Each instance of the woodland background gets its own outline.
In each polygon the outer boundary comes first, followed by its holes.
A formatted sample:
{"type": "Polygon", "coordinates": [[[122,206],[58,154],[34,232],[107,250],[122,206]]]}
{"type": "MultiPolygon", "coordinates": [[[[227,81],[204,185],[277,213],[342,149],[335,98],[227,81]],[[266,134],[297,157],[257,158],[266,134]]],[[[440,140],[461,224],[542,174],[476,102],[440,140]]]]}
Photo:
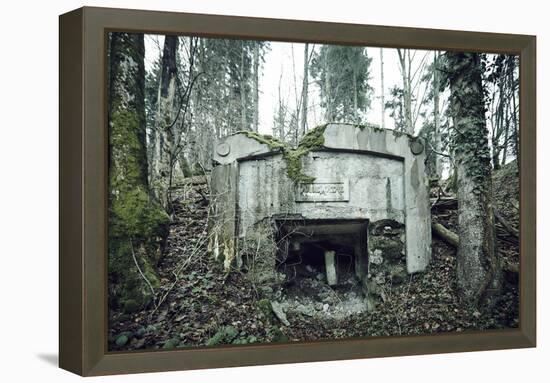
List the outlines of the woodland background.
{"type": "MultiPolygon", "coordinates": [[[[26,142],[27,150],[21,151],[19,145],[8,145],[0,154],[3,164],[10,164],[17,158],[18,167],[4,165],[5,177],[17,184],[19,188],[1,188],[0,194],[3,201],[16,201],[5,206],[2,231],[8,240],[2,242],[2,254],[20,254],[22,257],[7,257],[7,267],[18,270],[22,259],[29,259],[35,265],[27,269],[26,279],[34,283],[21,283],[21,273],[8,273],[1,281],[4,303],[18,315],[4,315],[0,321],[3,328],[9,328],[4,341],[12,346],[2,350],[3,358],[10,361],[3,370],[3,376],[14,379],[38,379],[47,382],[74,382],[82,379],[56,367],[57,343],[57,225],[53,224],[58,214],[57,193],[57,86],[57,15],[81,6],[80,1],[64,0],[54,4],[34,1],[24,1],[3,4],[0,25],[2,44],[19,60],[1,60],[0,65],[2,73],[25,73],[26,77],[10,76],[5,77],[2,105],[12,112],[4,115],[5,126],[20,126],[23,114],[28,129],[5,129],[6,142],[26,142]],[[28,225],[29,217],[33,217],[33,224],[41,229],[34,232],[34,241],[28,241],[28,231],[19,229],[28,225]],[[28,113],[28,103],[19,101],[26,99],[32,87],[34,98],[42,101],[33,104],[34,113],[28,113]],[[21,341],[21,334],[32,328],[33,342],[21,341]],[[34,41],[40,35],[41,44],[35,44],[32,50],[20,41],[34,41]],[[27,201],[36,201],[36,184],[41,184],[40,203],[31,204],[27,201]],[[20,28],[22,18],[29,22],[27,28],[20,28]],[[18,30],[20,39],[13,38],[13,30],[18,30]],[[18,294],[7,293],[18,285],[18,294]],[[41,56],[41,65],[36,65],[36,56],[41,56]]],[[[451,11],[436,1],[411,2],[398,0],[389,7],[386,3],[370,3],[368,8],[358,8],[355,1],[318,2],[313,10],[309,4],[282,0],[276,3],[259,3],[242,0],[226,1],[188,1],[183,8],[180,1],[160,0],[154,4],[157,9],[176,11],[348,22],[534,34],[538,35],[538,68],[547,67],[550,31],[541,3],[529,0],[522,3],[494,1],[480,2],[467,0],[451,11]]],[[[448,354],[424,356],[207,370],[155,374],[154,378],[161,382],[181,381],[182,376],[189,381],[213,382],[222,379],[227,382],[270,381],[289,379],[314,378],[318,381],[331,381],[347,374],[364,374],[366,370],[373,379],[386,379],[390,370],[396,380],[436,382],[444,375],[450,383],[474,379],[490,379],[514,381],[527,378],[536,381],[543,381],[548,372],[548,333],[542,325],[539,329],[538,348],[492,352],[448,354]],[[519,365],[523,368],[489,368],[487,367],[519,365]]],[[[541,297],[547,295],[550,285],[549,279],[538,278],[538,323],[548,322],[549,307],[541,297]]],[[[138,0],[89,0],[88,5],[149,9],[151,2],[138,0]]],[[[547,73],[540,69],[537,77],[539,112],[549,98],[547,73]]],[[[99,382],[150,382],[152,374],[94,378],[99,382]]],[[[541,233],[548,232],[548,201],[540,197],[538,227],[541,233]]],[[[548,151],[539,150],[539,168],[549,165],[548,151]]],[[[538,129],[538,141],[541,147],[550,137],[548,130],[538,129]]],[[[539,195],[548,188],[547,180],[539,175],[539,195]]],[[[539,127],[548,125],[548,115],[539,113],[539,127]]],[[[547,270],[547,260],[539,257],[539,270],[547,270]]],[[[539,251],[544,254],[548,243],[539,241],[539,251]]]]}
{"type": "Polygon", "coordinates": [[[371,50],[354,46],[273,43],[260,41],[167,36],[162,39],[140,34],[111,32],[108,39],[109,189],[109,342],[112,349],[170,348],[231,343],[237,344],[377,335],[395,335],[518,327],[517,310],[519,195],[517,158],[519,98],[518,57],[473,53],[378,49],[380,96],[375,101],[371,50]],[[348,317],[349,323],[309,320],[315,314],[310,311],[297,319],[303,328],[292,327],[276,307],[277,303],[259,293],[256,285],[248,286],[241,270],[224,275],[209,259],[209,234],[204,222],[209,199],[208,178],[212,163],[212,142],[223,136],[245,130],[259,139],[278,139],[277,146],[290,152],[315,132],[309,121],[349,123],[371,125],[369,112],[374,102],[379,102],[380,126],[385,126],[387,109],[393,130],[423,137],[427,153],[427,170],[432,188],[432,222],[434,233],[458,251],[450,251],[433,246],[435,259],[424,276],[411,276],[406,289],[381,295],[385,308],[366,317],[348,317]],[[260,113],[260,98],[273,90],[261,85],[264,72],[269,77],[280,74],[270,123],[260,113]],[[277,67],[270,60],[269,49],[281,50],[281,44],[292,54],[277,67]],[[301,69],[297,69],[294,51],[303,52],[301,69]],[[256,324],[244,318],[253,310],[258,313],[256,324]],[[394,80],[387,90],[383,81],[388,72],[394,80]],[[159,56],[147,55],[147,46],[159,56]],[[394,61],[384,62],[391,51],[394,61]],[[496,174],[503,165],[507,171],[496,174]],[[280,328],[276,318],[287,327],[280,328]]]}

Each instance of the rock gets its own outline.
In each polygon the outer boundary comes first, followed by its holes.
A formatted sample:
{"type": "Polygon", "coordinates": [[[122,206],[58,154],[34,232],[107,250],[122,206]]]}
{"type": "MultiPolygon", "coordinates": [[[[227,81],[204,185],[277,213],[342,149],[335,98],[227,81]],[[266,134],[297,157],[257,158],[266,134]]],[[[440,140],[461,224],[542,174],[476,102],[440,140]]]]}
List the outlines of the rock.
{"type": "Polygon", "coordinates": [[[296,310],[300,313],[304,315],[312,317],[315,313],[315,310],[310,306],[300,305],[296,307],[296,310]]]}
{"type": "Polygon", "coordinates": [[[271,302],[271,304],[272,310],[275,315],[285,326],[289,326],[290,324],[288,320],[281,304],[277,302],[271,302]]]}
{"type": "Polygon", "coordinates": [[[328,311],[329,307],[329,305],[325,303],[322,308],[323,311],[326,312],[328,311]]]}
{"type": "Polygon", "coordinates": [[[400,264],[393,266],[390,270],[390,274],[392,282],[392,284],[400,284],[406,282],[408,278],[408,275],[405,264],[400,264]]]}
{"type": "Polygon", "coordinates": [[[120,335],[117,337],[115,342],[117,346],[121,347],[127,344],[129,338],[127,335],[123,334],[124,335],[120,335]]]}
{"type": "Polygon", "coordinates": [[[318,301],[315,305],[315,309],[318,311],[322,311],[323,309],[323,303],[319,302],[318,301]]]}
{"type": "Polygon", "coordinates": [[[145,335],[147,331],[146,332],[145,326],[144,328],[143,326],[139,328],[136,332],[136,336],[140,338],[141,338],[145,335]]]}
{"type": "Polygon", "coordinates": [[[384,284],[386,280],[384,274],[382,273],[378,273],[374,278],[374,282],[379,285],[380,285],[384,284]]]}
{"type": "Polygon", "coordinates": [[[372,254],[369,258],[369,262],[375,264],[375,265],[379,265],[382,264],[383,260],[382,255],[383,254],[382,250],[378,249],[375,249],[372,254]]]}
{"type": "MultiPolygon", "coordinates": [[[[371,236],[369,239],[369,245],[371,249],[375,249],[373,252],[375,256],[381,255],[383,259],[388,261],[391,263],[396,263],[404,260],[402,254],[404,251],[404,244],[400,240],[391,238],[384,236],[371,236]]],[[[373,263],[378,264],[382,263],[377,263],[373,261],[373,263]]]]}
{"type": "Polygon", "coordinates": [[[169,340],[165,342],[162,348],[165,349],[173,349],[177,347],[179,343],[179,340],[175,338],[171,339],[169,339],[169,340]]]}
{"type": "Polygon", "coordinates": [[[273,294],[273,288],[269,286],[261,286],[260,288],[260,292],[265,296],[271,296],[269,295],[273,294]]]}

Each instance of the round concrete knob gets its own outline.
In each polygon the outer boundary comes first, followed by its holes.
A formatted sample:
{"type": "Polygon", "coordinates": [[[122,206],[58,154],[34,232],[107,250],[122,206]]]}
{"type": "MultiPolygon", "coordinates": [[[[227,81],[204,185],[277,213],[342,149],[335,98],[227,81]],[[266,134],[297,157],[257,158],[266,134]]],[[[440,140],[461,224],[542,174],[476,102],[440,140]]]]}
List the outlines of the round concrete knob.
{"type": "Polygon", "coordinates": [[[219,144],[216,149],[217,154],[223,157],[227,156],[230,152],[230,145],[224,142],[219,144]]]}
{"type": "Polygon", "coordinates": [[[421,154],[424,150],[424,145],[421,139],[415,139],[410,142],[410,148],[411,152],[415,155],[417,155],[421,154]]]}

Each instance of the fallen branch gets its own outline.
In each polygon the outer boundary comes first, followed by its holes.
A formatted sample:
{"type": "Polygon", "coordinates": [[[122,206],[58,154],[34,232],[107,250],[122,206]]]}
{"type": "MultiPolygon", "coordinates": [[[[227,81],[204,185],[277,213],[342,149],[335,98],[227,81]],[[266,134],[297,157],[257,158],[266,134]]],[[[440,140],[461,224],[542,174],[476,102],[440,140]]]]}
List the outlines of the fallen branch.
{"type": "Polygon", "coordinates": [[[458,201],[455,197],[451,197],[441,196],[442,197],[434,198],[430,199],[432,209],[457,209],[458,205],[458,201]]]}
{"type": "Polygon", "coordinates": [[[518,230],[513,227],[509,222],[505,220],[502,216],[497,210],[493,208],[493,211],[495,219],[505,230],[505,231],[514,236],[519,238],[519,235],[518,230]]]}
{"type": "Polygon", "coordinates": [[[450,230],[440,223],[435,222],[433,223],[432,224],[432,231],[436,234],[442,239],[449,244],[454,247],[458,247],[459,241],[459,237],[457,234],[450,230]]]}

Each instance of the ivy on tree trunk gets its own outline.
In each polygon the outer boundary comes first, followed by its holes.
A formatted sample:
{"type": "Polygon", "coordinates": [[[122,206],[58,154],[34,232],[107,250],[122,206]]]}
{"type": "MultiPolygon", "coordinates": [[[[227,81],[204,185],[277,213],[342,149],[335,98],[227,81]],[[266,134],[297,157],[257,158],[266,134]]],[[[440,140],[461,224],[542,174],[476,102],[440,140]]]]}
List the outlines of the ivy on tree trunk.
{"type": "Polygon", "coordinates": [[[458,287],[463,298],[468,302],[475,305],[482,302],[500,287],[499,267],[495,252],[494,220],[492,210],[491,154],[488,142],[488,131],[486,126],[480,60],[479,53],[460,53],[448,52],[447,61],[451,94],[450,99],[450,106],[454,124],[453,146],[457,176],[458,220],[458,234],[460,239],[457,256],[458,287]]]}

